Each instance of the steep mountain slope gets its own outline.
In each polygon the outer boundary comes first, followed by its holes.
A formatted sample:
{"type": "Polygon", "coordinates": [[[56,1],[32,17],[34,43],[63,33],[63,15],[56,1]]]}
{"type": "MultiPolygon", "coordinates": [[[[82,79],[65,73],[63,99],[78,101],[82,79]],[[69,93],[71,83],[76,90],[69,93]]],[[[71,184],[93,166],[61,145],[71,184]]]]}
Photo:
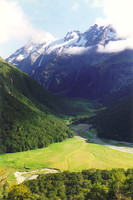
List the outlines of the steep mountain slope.
{"type": "Polygon", "coordinates": [[[56,97],[52,96],[49,92],[45,91],[37,82],[16,68],[8,64],[4,61],[0,59],[0,88],[1,86],[0,95],[0,111],[1,117],[0,124],[1,122],[0,141],[0,153],[21,151],[25,151],[25,150],[38,148],[44,147],[53,142],[58,142],[68,137],[72,137],[72,132],[64,125],[63,121],[54,116],[51,112],[55,113],[59,108],[56,97]]]}
{"type": "Polygon", "coordinates": [[[97,131],[99,137],[107,139],[111,139],[121,141],[133,142],[133,84],[131,84],[123,90],[121,90],[110,98],[111,99],[107,99],[105,103],[106,107],[103,107],[101,110],[97,111],[96,115],[92,117],[79,118],[78,120],[73,123],[85,123],[92,124],[93,128],[95,128],[97,131]]]}
{"type": "Polygon", "coordinates": [[[97,114],[95,121],[94,119],[95,125],[100,137],[108,139],[112,139],[120,141],[124,141],[131,142],[133,143],[133,84],[132,87],[132,95],[131,93],[129,94],[125,97],[114,102],[101,112],[97,114]]]}
{"type": "Polygon", "coordinates": [[[27,47],[23,47],[9,57],[7,61],[15,65],[20,69],[25,72],[29,74],[40,83],[44,87],[51,91],[53,93],[60,94],[65,96],[87,98],[104,100],[108,98],[116,92],[124,88],[129,84],[133,83],[133,78],[132,80],[133,72],[133,56],[132,58],[133,52],[132,50],[126,50],[121,52],[115,53],[105,53],[99,52],[99,47],[103,47],[111,41],[115,41],[122,40],[122,38],[118,38],[116,32],[110,25],[106,27],[100,26],[96,25],[90,27],[86,32],[82,33],[78,31],[74,31],[68,32],[64,38],[60,40],[43,44],[35,45],[31,44],[27,47]],[[38,54],[38,57],[34,56],[38,54]]]}

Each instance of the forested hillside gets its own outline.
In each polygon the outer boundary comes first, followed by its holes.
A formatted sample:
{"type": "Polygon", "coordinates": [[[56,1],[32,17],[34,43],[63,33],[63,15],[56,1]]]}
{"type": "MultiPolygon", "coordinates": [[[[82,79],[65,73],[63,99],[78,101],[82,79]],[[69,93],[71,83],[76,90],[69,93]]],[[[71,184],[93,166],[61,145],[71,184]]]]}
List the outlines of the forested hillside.
{"type": "Polygon", "coordinates": [[[1,99],[0,108],[1,117],[0,124],[1,122],[0,143],[0,153],[10,152],[25,151],[25,150],[39,148],[44,147],[54,142],[58,142],[73,135],[71,131],[66,127],[62,120],[59,119],[50,113],[56,113],[60,112],[59,104],[56,100],[56,98],[47,91],[42,88],[37,82],[32,79],[27,75],[21,72],[16,68],[6,63],[5,61],[1,60],[0,63],[0,83],[1,91],[0,89],[1,94],[0,95],[1,99]]]}
{"type": "Polygon", "coordinates": [[[74,123],[85,123],[92,124],[93,126],[97,131],[99,137],[109,139],[117,140],[122,141],[133,142],[133,93],[133,86],[131,83],[130,86],[121,91],[115,95],[114,95],[109,99],[107,99],[102,109],[101,109],[95,113],[96,115],[92,117],[88,117],[80,118],[76,121],[73,120],[74,123]]]}
{"type": "Polygon", "coordinates": [[[110,105],[104,110],[98,113],[95,120],[94,119],[95,126],[98,132],[100,137],[110,139],[118,140],[122,141],[133,142],[133,101],[133,97],[132,93],[131,93],[126,96],[114,102],[114,103],[110,105]]]}

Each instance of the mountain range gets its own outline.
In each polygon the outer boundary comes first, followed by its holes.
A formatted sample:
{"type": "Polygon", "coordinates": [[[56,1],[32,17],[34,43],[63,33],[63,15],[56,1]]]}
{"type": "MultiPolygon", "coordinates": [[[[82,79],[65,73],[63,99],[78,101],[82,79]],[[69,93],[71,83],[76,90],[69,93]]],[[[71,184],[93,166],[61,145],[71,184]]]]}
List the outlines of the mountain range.
{"type": "Polygon", "coordinates": [[[19,49],[8,58],[6,60],[24,72],[25,72],[40,83],[45,88],[54,94],[57,94],[61,96],[77,98],[84,98],[100,102],[102,105],[108,107],[104,110],[99,112],[93,122],[94,126],[102,137],[119,140],[129,141],[133,141],[133,131],[132,126],[133,120],[132,115],[133,93],[133,50],[127,49],[120,51],[108,52],[102,51],[108,44],[125,39],[118,37],[116,32],[111,25],[105,26],[98,26],[96,23],[83,33],[79,31],[69,31],[63,39],[52,41],[46,40],[46,42],[37,44],[31,42],[19,49]]]}
{"type": "Polygon", "coordinates": [[[132,58],[133,51],[127,49],[123,51],[119,52],[105,53],[107,52],[100,52],[100,47],[104,47],[111,42],[120,40],[124,39],[118,37],[115,30],[110,25],[106,26],[98,26],[96,23],[83,33],[78,32],[80,31],[72,31],[68,32],[64,38],[59,40],[53,41],[48,41],[45,43],[40,44],[36,44],[30,43],[23,47],[18,50],[7,59],[7,61],[17,67],[31,76],[36,80],[44,87],[50,91],[55,94],[59,94],[65,96],[82,98],[99,99],[100,101],[104,101],[109,98],[113,95],[121,90],[125,90],[133,81],[133,72],[132,68],[133,62],[133,56],[132,58]]]}

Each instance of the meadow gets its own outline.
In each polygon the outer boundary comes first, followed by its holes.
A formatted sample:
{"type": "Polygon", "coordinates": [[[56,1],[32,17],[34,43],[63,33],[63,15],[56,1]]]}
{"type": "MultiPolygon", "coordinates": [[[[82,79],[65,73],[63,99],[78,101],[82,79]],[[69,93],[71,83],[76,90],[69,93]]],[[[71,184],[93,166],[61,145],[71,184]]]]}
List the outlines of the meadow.
{"type": "Polygon", "coordinates": [[[94,168],[101,169],[123,168],[125,169],[132,168],[133,166],[133,154],[128,153],[115,150],[103,145],[100,145],[86,142],[74,137],[75,138],[68,139],[62,142],[52,144],[45,148],[33,150],[22,152],[0,155],[0,165],[9,171],[12,171],[12,173],[19,170],[22,171],[38,169],[45,168],[53,168],[58,169],[62,172],[68,170],[72,172],[73,171],[77,172],[86,169],[94,168]]]}

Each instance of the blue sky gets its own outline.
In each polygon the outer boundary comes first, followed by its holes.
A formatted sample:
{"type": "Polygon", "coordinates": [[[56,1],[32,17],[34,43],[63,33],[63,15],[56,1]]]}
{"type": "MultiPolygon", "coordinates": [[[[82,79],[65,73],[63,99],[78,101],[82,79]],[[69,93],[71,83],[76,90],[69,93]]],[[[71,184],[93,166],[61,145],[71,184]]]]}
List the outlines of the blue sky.
{"type": "MultiPolygon", "coordinates": [[[[0,41],[0,55],[4,58],[8,57],[12,53],[17,49],[26,43],[27,37],[32,34],[35,30],[39,32],[50,32],[53,36],[57,38],[61,38],[65,36],[68,31],[73,30],[78,30],[83,32],[89,28],[95,21],[96,17],[103,17],[103,13],[101,7],[94,7],[94,0],[1,0],[0,3],[2,6],[0,4],[0,12],[1,14],[1,9],[6,11],[2,13],[4,16],[0,16],[1,19],[7,21],[6,26],[16,23],[14,30],[15,33],[16,30],[16,35],[13,33],[10,34],[10,28],[4,30],[9,33],[8,38],[3,41],[0,41]],[[16,20],[20,14],[19,9],[21,10],[21,18],[18,29],[16,20]],[[16,16],[11,20],[10,13],[12,16],[12,12],[16,12],[16,16]],[[28,25],[22,25],[27,23],[28,20],[29,25],[29,29],[35,29],[30,31],[26,30],[28,27],[28,25]],[[26,31],[27,33],[22,34],[23,31],[26,31]],[[5,18],[5,13],[7,13],[6,20],[5,18]],[[21,28],[21,32],[17,33],[21,28]]],[[[2,32],[1,34],[6,35],[7,33],[2,32]]],[[[0,23],[1,25],[1,20],[0,23]]]]}
{"type": "Polygon", "coordinates": [[[97,17],[102,16],[103,16],[102,9],[97,7],[93,7],[93,1],[81,0],[28,0],[30,1],[23,0],[19,1],[19,4],[25,13],[31,20],[34,25],[36,29],[42,29],[51,33],[56,37],[63,37],[66,32],[70,30],[77,30],[84,31],[90,27],[94,22],[97,17]]]}
{"type": "MultiPolygon", "coordinates": [[[[119,35],[126,38],[125,43],[121,44],[121,48],[129,46],[131,48],[133,48],[133,24],[131,23],[133,18],[133,0],[0,0],[0,54],[3,58],[7,58],[10,54],[15,52],[17,49],[26,44],[30,37],[36,41],[46,37],[50,38],[53,36],[55,38],[63,38],[69,30],[78,30],[82,32],[86,31],[92,25],[97,21],[98,23],[105,24],[109,23],[113,25],[119,35]]],[[[113,44],[115,49],[117,44],[113,44]]],[[[112,46],[109,47],[112,49],[112,46]]]]}

